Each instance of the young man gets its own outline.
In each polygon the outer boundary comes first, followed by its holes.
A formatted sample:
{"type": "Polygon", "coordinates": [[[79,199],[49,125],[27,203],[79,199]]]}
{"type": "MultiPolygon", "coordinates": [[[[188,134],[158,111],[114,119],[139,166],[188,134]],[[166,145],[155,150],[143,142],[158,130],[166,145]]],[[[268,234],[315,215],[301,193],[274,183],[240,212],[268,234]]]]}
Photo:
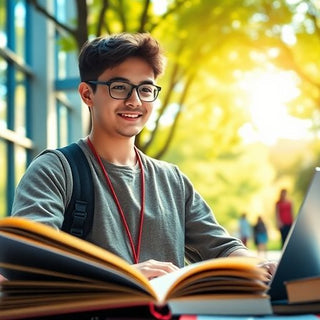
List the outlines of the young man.
{"type": "MultiPolygon", "coordinates": [[[[86,239],[116,254],[131,263],[149,278],[156,277],[183,267],[186,259],[192,262],[218,257],[237,255],[250,255],[239,239],[232,238],[219,224],[207,204],[195,190],[187,178],[176,166],[150,158],[135,148],[135,137],[144,127],[152,112],[153,106],[160,90],[156,83],[156,79],[163,70],[163,58],[157,41],[147,34],[120,34],[109,37],[101,37],[85,44],[79,56],[79,66],[81,81],[78,91],[84,103],[89,107],[92,124],[90,135],[78,142],[88,161],[92,172],[95,196],[93,228],[86,239]]],[[[29,167],[17,188],[12,215],[33,219],[60,229],[63,222],[65,210],[70,200],[73,188],[71,169],[64,155],[59,150],[51,150],[38,156],[29,167]]],[[[275,265],[271,263],[266,266],[273,272],[275,265]]]]}

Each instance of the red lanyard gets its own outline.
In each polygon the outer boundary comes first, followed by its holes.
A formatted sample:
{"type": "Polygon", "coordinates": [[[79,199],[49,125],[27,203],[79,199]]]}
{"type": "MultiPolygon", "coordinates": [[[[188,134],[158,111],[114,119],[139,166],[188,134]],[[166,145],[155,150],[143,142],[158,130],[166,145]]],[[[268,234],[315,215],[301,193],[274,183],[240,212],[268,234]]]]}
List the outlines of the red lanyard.
{"type": "Polygon", "coordinates": [[[88,136],[88,144],[95,157],[99,164],[102,170],[113,197],[122,221],[124,227],[129,240],[135,264],[139,262],[140,251],[142,234],[143,226],[144,214],[145,192],[145,187],[144,172],[142,162],[139,153],[135,147],[135,151],[138,161],[141,172],[141,199],[140,220],[137,245],[135,249],[135,247],[133,239],[129,227],[117,196],[111,181],[107,172],[102,162],[100,157],[97,153],[91,141],[88,136]]]}

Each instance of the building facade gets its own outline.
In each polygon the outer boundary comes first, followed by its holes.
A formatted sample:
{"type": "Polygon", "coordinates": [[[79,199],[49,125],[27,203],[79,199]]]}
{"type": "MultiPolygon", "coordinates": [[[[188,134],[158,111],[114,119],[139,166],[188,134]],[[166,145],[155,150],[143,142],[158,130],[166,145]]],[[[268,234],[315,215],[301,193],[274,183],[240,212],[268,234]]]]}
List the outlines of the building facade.
{"type": "MultiPolygon", "coordinates": [[[[0,218],[10,214],[15,189],[21,177],[34,157],[45,148],[56,148],[67,144],[80,138],[84,134],[87,120],[83,120],[88,112],[82,105],[77,92],[79,81],[77,66],[77,51],[73,50],[66,52],[61,49],[61,34],[53,22],[26,0],[0,0],[0,165],[1,169],[0,178],[0,218]]],[[[68,22],[74,12],[73,1],[59,0],[41,0],[37,3],[47,10],[52,16],[68,22]]]]}

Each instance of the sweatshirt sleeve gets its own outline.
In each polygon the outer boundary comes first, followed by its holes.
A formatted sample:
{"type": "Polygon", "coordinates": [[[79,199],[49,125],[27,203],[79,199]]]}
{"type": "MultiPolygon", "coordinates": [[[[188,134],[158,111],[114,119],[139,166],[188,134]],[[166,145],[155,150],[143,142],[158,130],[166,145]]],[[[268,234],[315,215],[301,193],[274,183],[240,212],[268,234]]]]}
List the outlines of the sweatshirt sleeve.
{"type": "Polygon", "coordinates": [[[232,237],[225,228],[218,223],[213,212],[206,202],[195,189],[192,184],[186,176],[182,174],[181,177],[186,199],[185,210],[185,224],[186,228],[185,233],[185,238],[186,256],[189,262],[195,262],[218,257],[224,257],[229,255],[234,251],[238,249],[246,249],[246,248],[239,239],[232,237]]]}
{"type": "Polygon", "coordinates": [[[16,189],[15,196],[12,208],[11,215],[28,218],[51,226],[57,229],[62,227],[64,211],[70,200],[72,191],[72,177],[71,168],[62,154],[58,151],[45,151],[35,158],[26,171],[19,183],[16,189]]]}

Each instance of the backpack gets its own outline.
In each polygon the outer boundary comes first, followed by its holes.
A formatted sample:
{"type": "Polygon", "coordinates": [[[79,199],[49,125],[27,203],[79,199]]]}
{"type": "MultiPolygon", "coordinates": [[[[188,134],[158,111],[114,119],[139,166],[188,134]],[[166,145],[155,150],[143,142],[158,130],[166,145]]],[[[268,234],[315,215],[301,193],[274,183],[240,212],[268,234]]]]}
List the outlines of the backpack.
{"type": "Polygon", "coordinates": [[[86,157],[78,144],[73,143],[65,147],[57,149],[62,152],[68,161],[71,168],[73,180],[73,190],[70,202],[64,213],[64,221],[61,230],[80,238],[85,239],[92,228],[94,211],[94,190],[91,171],[86,157]]]}

